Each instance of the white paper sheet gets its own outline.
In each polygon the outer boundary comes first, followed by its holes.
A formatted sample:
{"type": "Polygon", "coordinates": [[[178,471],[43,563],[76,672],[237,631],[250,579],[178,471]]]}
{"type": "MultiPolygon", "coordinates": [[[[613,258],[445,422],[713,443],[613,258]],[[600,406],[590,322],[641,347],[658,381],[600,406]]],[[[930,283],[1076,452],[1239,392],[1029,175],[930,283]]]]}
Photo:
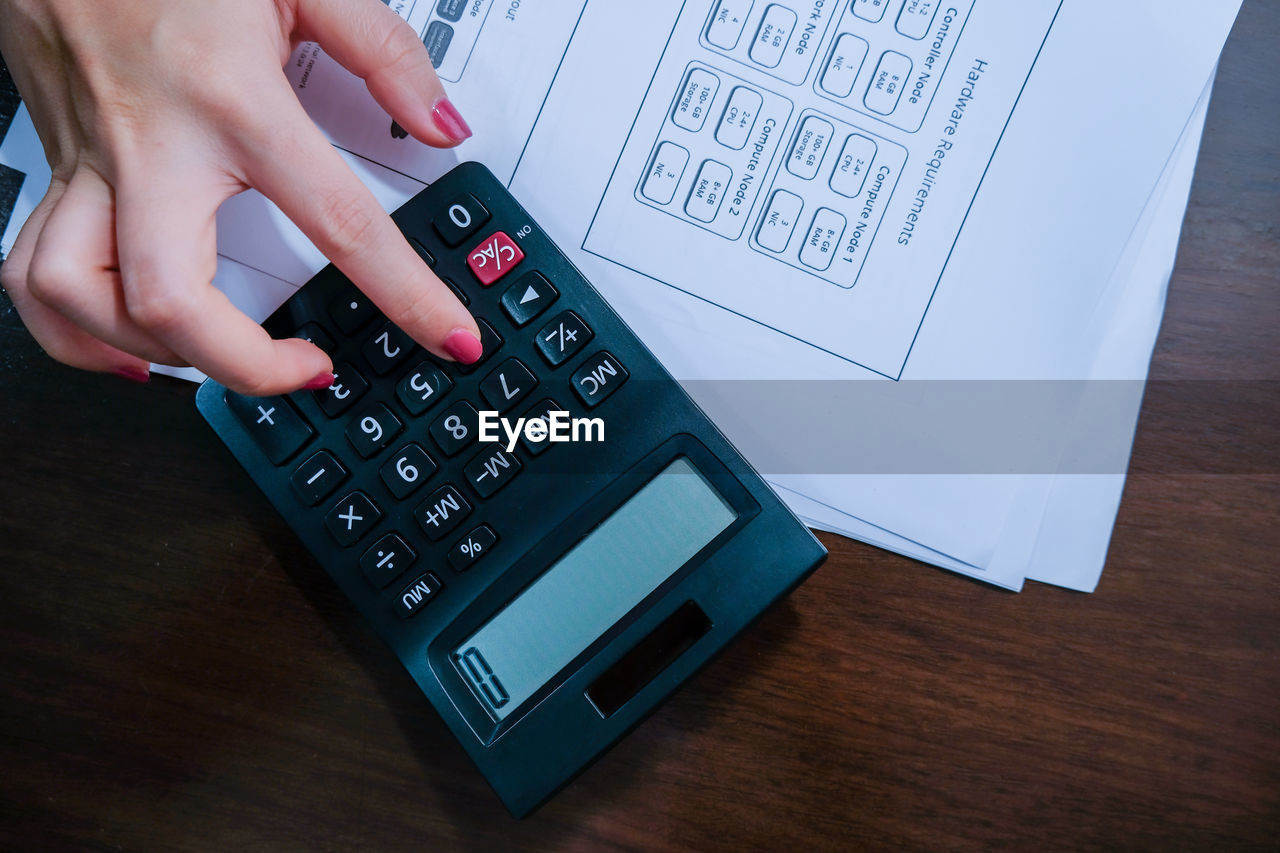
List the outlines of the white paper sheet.
{"type": "MultiPolygon", "coordinates": [[[[1158,327],[1208,107],[1212,81],[1204,90],[1199,104],[1121,261],[1113,272],[1108,290],[1118,295],[1113,304],[1099,310],[1099,331],[1109,338],[1098,354],[1099,380],[1128,380],[1144,376],[1158,327]]],[[[1007,577],[1010,569],[1024,568],[1027,578],[1082,591],[1092,591],[1098,583],[1124,480],[1123,475],[1026,476],[990,567],[993,577],[1007,577]]],[[[851,537],[968,575],[984,571],[984,567],[968,565],[786,489],[779,490],[788,504],[812,526],[851,537]]]]}
{"type": "MultiPolygon", "coordinates": [[[[530,4],[508,11],[478,0],[474,18],[459,22],[442,64],[453,98],[478,134],[455,152],[435,152],[397,136],[358,82],[309,45],[299,49],[287,69],[308,109],[391,208],[461,158],[485,161],[524,202],[586,273],[680,379],[787,377],[885,381],[879,378],[1078,378],[1092,375],[1098,344],[1083,334],[1104,300],[1107,283],[1216,57],[1239,4],[1036,2],[1015,5],[986,0],[936,6],[928,0],[799,4],[706,0],[695,2],[530,4]],[[671,195],[647,178],[665,141],[690,153],[671,195]],[[802,211],[785,243],[768,221],[797,197],[802,211]],[[720,166],[737,176],[716,206],[709,197],[720,166]],[[869,47],[857,74],[845,69],[861,39],[869,47]],[[844,218],[840,240],[810,226],[838,223],[832,212],[844,218]],[[745,141],[735,120],[754,112],[745,141]],[[736,43],[729,36],[735,14],[745,22],[736,43]]],[[[993,571],[1013,509],[1024,511],[1017,478],[999,475],[830,475],[815,471],[776,477],[778,483],[983,571],[977,574],[1012,587],[1021,582],[1022,566],[993,571]]],[[[220,285],[234,288],[255,273],[300,285],[324,260],[260,195],[246,192],[219,214],[220,285]]],[[[436,45],[445,25],[434,4],[394,3],[436,45]]],[[[752,429],[750,416],[703,401],[732,439],[752,429]]],[[[832,425],[831,442],[850,441],[848,430],[832,425]]]]}

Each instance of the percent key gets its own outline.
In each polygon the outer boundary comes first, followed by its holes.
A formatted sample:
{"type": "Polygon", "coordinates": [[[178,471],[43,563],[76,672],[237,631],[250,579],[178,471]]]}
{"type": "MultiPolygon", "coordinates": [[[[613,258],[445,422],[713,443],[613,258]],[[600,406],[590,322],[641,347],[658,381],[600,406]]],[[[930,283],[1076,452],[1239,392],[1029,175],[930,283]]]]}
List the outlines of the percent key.
{"type": "Polygon", "coordinates": [[[448,555],[449,563],[455,571],[464,571],[487,552],[497,541],[496,535],[488,525],[481,525],[471,531],[461,540],[452,547],[448,555]]]}

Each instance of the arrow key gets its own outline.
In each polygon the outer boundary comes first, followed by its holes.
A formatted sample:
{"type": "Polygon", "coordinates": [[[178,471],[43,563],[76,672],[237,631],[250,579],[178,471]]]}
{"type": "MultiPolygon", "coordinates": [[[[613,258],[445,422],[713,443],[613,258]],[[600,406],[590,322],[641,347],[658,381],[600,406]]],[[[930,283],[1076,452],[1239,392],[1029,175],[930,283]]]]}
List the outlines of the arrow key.
{"type": "Polygon", "coordinates": [[[557,299],[558,293],[545,277],[535,271],[530,271],[519,278],[503,295],[501,301],[504,310],[516,327],[524,326],[541,313],[557,299]]]}

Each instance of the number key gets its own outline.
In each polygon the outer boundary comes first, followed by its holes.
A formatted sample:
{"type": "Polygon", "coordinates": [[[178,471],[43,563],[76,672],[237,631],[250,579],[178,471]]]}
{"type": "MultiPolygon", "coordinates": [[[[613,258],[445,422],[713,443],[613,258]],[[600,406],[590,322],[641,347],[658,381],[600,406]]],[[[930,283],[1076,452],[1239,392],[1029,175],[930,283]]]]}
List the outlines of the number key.
{"type": "Polygon", "coordinates": [[[528,369],[516,358],[508,358],[482,380],[479,387],[484,400],[493,408],[501,412],[516,405],[535,389],[539,382],[528,369]]]}
{"type": "Polygon", "coordinates": [[[347,427],[346,434],[351,444],[363,458],[371,457],[388,444],[402,430],[403,425],[384,404],[374,404],[357,415],[347,427]]]}
{"type": "Polygon", "coordinates": [[[417,346],[410,337],[389,321],[372,337],[364,345],[362,351],[366,360],[379,377],[388,373],[411,353],[417,346]]]}
{"type": "Polygon", "coordinates": [[[449,407],[429,428],[429,432],[436,443],[447,456],[454,456],[476,439],[479,417],[478,412],[473,405],[464,400],[460,400],[449,407]]]}
{"type": "Polygon", "coordinates": [[[303,325],[297,332],[296,336],[317,346],[327,354],[333,355],[337,347],[332,337],[318,323],[310,322],[303,325]]]}
{"type": "Polygon", "coordinates": [[[331,385],[326,389],[314,392],[315,399],[320,409],[329,417],[336,417],[352,406],[368,389],[368,383],[349,363],[343,362],[335,367],[334,379],[331,385]]]}
{"type": "Polygon", "coordinates": [[[412,415],[420,415],[439,401],[452,385],[451,379],[432,361],[424,361],[397,384],[396,393],[400,401],[412,415]]]}
{"type": "Polygon", "coordinates": [[[409,444],[396,453],[380,470],[380,475],[390,491],[396,499],[403,499],[418,489],[438,469],[435,463],[417,444],[409,444]]]}
{"type": "Polygon", "coordinates": [[[526,425],[535,420],[541,421],[545,426],[542,438],[536,441],[530,441],[527,429],[523,433],[520,440],[522,447],[532,455],[539,455],[549,448],[551,444],[549,437],[550,433],[552,412],[565,413],[565,408],[551,398],[546,398],[541,401],[523,415],[526,421],[526,425]]]}

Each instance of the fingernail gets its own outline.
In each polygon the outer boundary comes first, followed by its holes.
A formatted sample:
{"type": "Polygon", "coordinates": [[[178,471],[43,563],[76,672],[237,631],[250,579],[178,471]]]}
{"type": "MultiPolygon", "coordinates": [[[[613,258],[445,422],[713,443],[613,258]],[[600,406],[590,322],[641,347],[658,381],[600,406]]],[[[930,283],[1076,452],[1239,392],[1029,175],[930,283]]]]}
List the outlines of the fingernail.
{"type": "Polygon", "coordinates": [[[456,329],[447,336],[443,343],[443,348],[453,359],[464,364],[472,364],[479,360],[483,353],[483,345],[473,332],[463,329],[456,329]]]}
{"type": "Polygon", "coordinates": [[[141,368],[131,367],[120,367],[112,370],[113,374],[137,383],[145,383],[149,382],[150,376],[150,371],[141,368]]]}
{"type": "Polygon", "coordinates": [[[432,111],[433,120],[438,130],[448,138],[455,145],[460,143],[472,136],[472,132],[464,119],[447,97],[442,97],[435,104],[432,111]]]}
{"type": "Polygon", "coordinates": [[[304,386],[304,390],[321,390],[330,387],[333,383],[335,376],[333,372],[324,372],[317,375],[304,386]]]}

